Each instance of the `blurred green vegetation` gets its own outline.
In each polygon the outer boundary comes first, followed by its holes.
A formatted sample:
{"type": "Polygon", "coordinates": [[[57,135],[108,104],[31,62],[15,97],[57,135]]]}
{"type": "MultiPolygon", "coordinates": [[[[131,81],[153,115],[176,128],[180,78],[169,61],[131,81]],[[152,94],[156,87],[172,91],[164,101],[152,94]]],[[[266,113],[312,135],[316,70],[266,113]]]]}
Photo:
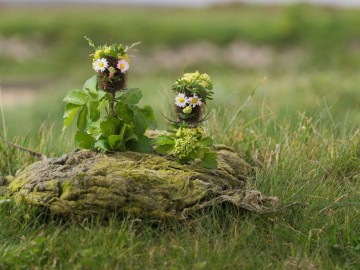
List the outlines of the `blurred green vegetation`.
{"type": "Polygon", "coordinates": [[[144,54],[159,46],[178,48],[184,45],[204,40],[211,42],[223,48],[232,42],[240,40],[256,45],[269,45],[280,51],[286,48],[295,46],[303,48],[310,52],[310,57],[304,68],[340,65],[344,68],[352,68],[360,64],[360,55],[359,50],[350,49],[355,46],[359,47],[360,25],[360,10],[343,10],[327,8],[316,8],[302,4],[293,6],[279,7],[235,6],[219,6],[202,9],[147,9],[123,7],[96,7],[89,8],[77,7],[67,8],[57,7],[35,8],[0,8],[0,35],[2,39],[16,37],[25,42],[41,44],[43,51],[35,57],[26,61],[21,61],[21,54],[18,61],[15,65],[12,59],[0,53],[1,61],[0,73],[4,80],[18,80],[20,74],[28,79],[35,76],[40,77],[49,76],[53,78],[57,76],[70,76],[78,73],[82,74],[90,49],[82,36],[90,36],[98,45],[108,41],[113,41],[128,44],[141,41],[139,48],[144,54]]]}

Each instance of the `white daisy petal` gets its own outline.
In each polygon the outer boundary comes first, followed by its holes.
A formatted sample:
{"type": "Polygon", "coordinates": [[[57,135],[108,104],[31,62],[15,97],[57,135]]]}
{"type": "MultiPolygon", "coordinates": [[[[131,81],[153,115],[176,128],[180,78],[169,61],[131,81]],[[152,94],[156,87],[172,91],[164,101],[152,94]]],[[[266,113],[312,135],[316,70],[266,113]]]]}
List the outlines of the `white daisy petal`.
{"type": "Polygon", "coordinates": [[[122,59],[123,60],[119,60],[117,64],[117,68],[122,72],[120,73],[125,73],[129,68],[129,64],[126,60],[122,59]]]}
{"type": "Polygon", "coordinates": [[[187,101],[190,105],[190,106],[194,107],[197,106],[201,106],[202,104],[201,98],[200,98],[196,95],[194,93],[193,97],[188,98],[187,101]]]}
{"type": "Polygon", "coordinates": [[[182,107],[184,107],[188,104],[187,103],[188,98],[184,95],[186,94],[180,93],[175,97],[175,102],[176,106],[184,108],[182,107]]]}
{"type": "Polygon", "coordinates": [[[93,62],[93,69],[97,72],[103,72],[107,69],[109,65],[108,66],[108,61],[104,58],[100,58],[102,59],[97,59],[97,60],[93,62]]]}

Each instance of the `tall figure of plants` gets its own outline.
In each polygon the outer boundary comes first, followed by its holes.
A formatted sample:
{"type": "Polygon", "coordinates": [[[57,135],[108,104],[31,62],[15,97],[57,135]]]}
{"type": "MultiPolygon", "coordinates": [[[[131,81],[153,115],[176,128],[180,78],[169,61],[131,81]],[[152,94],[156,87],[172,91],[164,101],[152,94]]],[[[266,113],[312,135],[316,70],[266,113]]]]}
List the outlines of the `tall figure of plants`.
{"type": "Polygon", "coordinates": [[[78,130],[75,136],[75,143],[81,148],[103,151],[124,151],[129,150],[141,152],[152,152],[152,144],[150,139],[144,135],[147,128],[155,125],[155,120],[152,108],[150,106],[140,107],[137,105],[142,98],[142,94],[140,90],[136,88],[127,88],[126,83],[126,76],[130,66],[130,60],[127,52],[133,47],[128,47],[121,44],[103,45],[96,47],[92,41],[87,38],[89,44],[94,50],[92,57],[92,67],[98,74],[87,80],[82,90],[70,90],[64,99],[66,103],[64,118],[64,127],[71,125],[77,114],[77,126],[78,130]]]}

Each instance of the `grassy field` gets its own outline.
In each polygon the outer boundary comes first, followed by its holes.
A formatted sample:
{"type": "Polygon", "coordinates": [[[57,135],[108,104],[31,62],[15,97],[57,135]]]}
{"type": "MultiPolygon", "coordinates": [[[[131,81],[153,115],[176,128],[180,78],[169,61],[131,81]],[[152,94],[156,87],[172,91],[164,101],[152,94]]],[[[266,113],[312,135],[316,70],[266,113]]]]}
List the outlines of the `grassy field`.
{"type": "MultiPolygon", "coordinates": [[[[209,104],[215,115],[205,124],[216,143],[224,143],[237,149],[257,171],[248,185],[269,195],[278,196],[282,204],[297,202],[301,204],[272,215],[258,215],[227,208],[213,208],[183,223],[167,221],[158,227],[150,219],[137,222],[131,219],[90,220],[81,224],[49,217],[35,209],[8,203],[0,203],[0,269],[360,269],[360,263],[360,51],[360,10],[319,9],[304,5],[286,7],[251,7],[241,6],[188,10],[113,8],[0,9],[0,75],[4,98],[15,89],[34,89],[34,102],[15,102],[4,107],[6,134],[9,140],[50,156],[58,156],[75,148],[71,138],[73,129],[61,134],[63,106],[62,99],[68,89],[81,87],[83,82],[93,74],[88,56],[91,52],[83,36],[90,36],[98,43],[114,40],[128,44],[141,41],[129,83],[142,89],[144,96],[142,103],[154,106],[160,128],[166,128],[166,123],[160,112],[168,112],[172,98],[170,90],[172,82],[185,71],[199,70],[210,74],[215,86],[215,99],[209,104]],[[238,110],[259,83],[260,85],[244,111],[235,117],[238,110]],[[19,49],[12,51],[1,46],[7,43],[12,44],[19,49]],[[201,57],[196,45],[208,52],[201,57]]],[[[14,174],[35,160],[24,153],[14,149],[8,149],[0,142],[0,175],[14,174]]]]}

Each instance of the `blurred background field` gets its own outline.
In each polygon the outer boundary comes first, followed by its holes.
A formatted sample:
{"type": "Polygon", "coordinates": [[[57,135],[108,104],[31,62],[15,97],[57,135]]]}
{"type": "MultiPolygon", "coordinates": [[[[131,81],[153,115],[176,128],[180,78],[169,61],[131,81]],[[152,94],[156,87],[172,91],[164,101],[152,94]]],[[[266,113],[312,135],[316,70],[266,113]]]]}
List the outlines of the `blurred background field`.
{"type": "MultiPolygon", "coordinates": [[[[98,44],[112,41],[127,44],[141,42],[131,61],[128,86],[141,88],[144,96],[141,104],[154,106],[160,129],[166,127],[166,121],[161,113],[169,114],[173,100],[171,85],[184,72],[200,71],[208,73],[214,82],[215,99],[208,105],[215,114],[205,125],[217,143],[223,143],[235,147],[256,170],[251,186],[266,193],[279,196],[283,202],[303,201],[308,206],[300,210],[268,218],[246,216],[241,223],[233,212],[216,212],[183,229],[178,228],[168,231],[154,231],[147,227],[139,233],[126,223],[121,228],[116,254],[111,253],[114,247],[111,241],[118,236],[117,226],[99,229],[109,237],[96,240],[92,246],[87,244],[94,236],[91,230],[78,232],[80,228],[60,229],[51,226],[38,237],[38,225],[30,222],[20,223],[18,216],[13,216],[8,223],[3,223],[5,241],[0,249],[0,265],[20,266],[30,264],[51,267],[54,257],[62,267],[87,265],[89,269],[101,261],[111,269],[116,269],[117,256],[125,256],[124,266],[130,269],[171,269],[216,269],[242,266],[247,269],[359,269],[360,253],[359,222],[360,164],[360,9],[323,7],[300,4],[284,6],[235,5],[216,5],[200,8],[177,8],[113,6],[0,6],[0,74],[7,139],[50,156],[57,156],[74,149],[71,129],[62,134],[63,97],[68,90],[81,88],[86,79],[94,75],[89,55],[92,51],[84,37],[88,36],[98,44]],[[258,84],[255,94],[243,112],[234,117],[258,84]],[[29,238],[20,245],[13,245],[23,234],[29,238]],[[60,239],[64,234],[71,246],[65,246],[60,239]],[[78,244],[82,247],[85,253],[77,252],[78,244]],[[16,232],[11,229],[15,221],[17,228],[16,232]],[[74,240],[80,232],[81,241],[74,240]],[[138,255],[127,256],[135,250],[138,255]]],[[[27,154],[0,144],[0,174],[6,174],[15,172],[35,160],[27,154]]]]}
{"type": "MultiPolygon", "coordinates": [[[[97,44],[114,41],[129,44],[142,41],[134,55],[128,86],[142,88],[145,98],[143,102],[153,106],[158,110],[167,109],[171,94],[170,89],[172,82],[184,72],[198,70],[211,74],[215,85],[217,99],[210,105],[220,112],[226,103],[229,115],[241,105],[254,87],[267,76],[266,82],[262,84],[248,108],[239,120],[246,122],[259,116],[265,105],[281,119],[296,119],[299,113],[319,117],[324,121],[353,125],[359,124],[359,113],[360,25],[360,10],[325,8],[299,4],[290,6],[270,6],[220,5],[199,9],[177,8],[137,8],[113,6],[69,7],[54,6],[36,7],[1,7],[0,12],[0,75],[9,136],[35,135],[44,121],[55,122],[55,129],[60,130],[63,105],[61,100],[67,90],[81,87],[83,82],[94,73],[91,67],[91,59],[87,56],[92,52],[83,36],[91,37],[97,44]]],[[[158,112],[160,126],[164,128],[164,120],[158,112]]]]}

